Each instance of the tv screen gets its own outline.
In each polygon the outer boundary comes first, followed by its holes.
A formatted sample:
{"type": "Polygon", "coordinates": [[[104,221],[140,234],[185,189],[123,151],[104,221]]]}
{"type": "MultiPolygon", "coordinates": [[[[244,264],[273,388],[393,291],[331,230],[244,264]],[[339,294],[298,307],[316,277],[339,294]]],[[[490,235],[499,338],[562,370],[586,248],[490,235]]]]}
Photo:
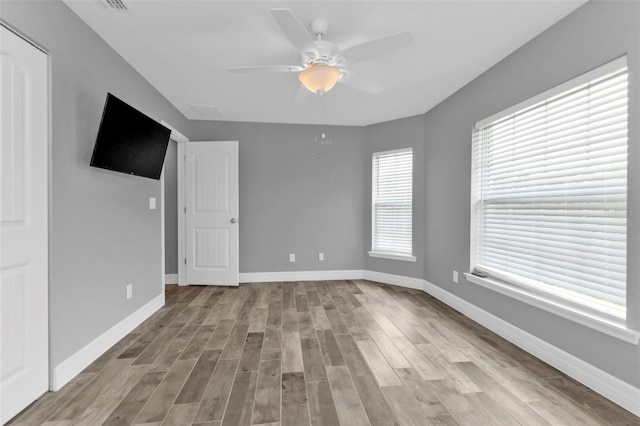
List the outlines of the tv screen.
{"type": "Polygon", "coordinates": [[[170,135],[170,130],[108,92],[90,165],[96,167],[153,179],[159,179],[160,177],[170,135]]]}

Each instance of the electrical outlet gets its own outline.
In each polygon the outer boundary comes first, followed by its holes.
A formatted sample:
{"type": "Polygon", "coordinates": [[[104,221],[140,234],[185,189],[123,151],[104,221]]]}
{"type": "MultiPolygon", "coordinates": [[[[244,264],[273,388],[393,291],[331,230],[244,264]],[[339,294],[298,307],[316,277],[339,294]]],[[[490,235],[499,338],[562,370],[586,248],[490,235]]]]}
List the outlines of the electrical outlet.
{"type": "Polygon", "coordinates": [[[126,296],[127,300],[132,298],[132,284],[128,284],[126,287],[126,296]]]}
{"type": "Polygon", "coordinates": [[[454,270],[453,271],[453,281],[454,283],[458,283],[458,271],[454,270]]]}
{"type": "Polygon", "coordinates": [[[295,253],[290,253],[289,256],[289,262],[293,263],[294,261],[295,263],[295,253]]]}
{"type": "Polygon", "coordinates": [[[320,261],[324,261],[324,253],[319,253],[318,256],[318,260],[320,261]]]}

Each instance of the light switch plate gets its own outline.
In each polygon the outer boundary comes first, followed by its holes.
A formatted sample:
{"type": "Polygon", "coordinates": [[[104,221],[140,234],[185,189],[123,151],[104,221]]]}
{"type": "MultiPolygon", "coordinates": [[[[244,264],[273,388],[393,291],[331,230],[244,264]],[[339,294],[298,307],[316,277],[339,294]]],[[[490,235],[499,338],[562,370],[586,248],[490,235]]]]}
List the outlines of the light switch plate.
{"type": "Polygon", "coordinates": [[[149,209],[154,210],[156,209],[156,198],[154,197],[150,197],[149,200],[149,209]]]}

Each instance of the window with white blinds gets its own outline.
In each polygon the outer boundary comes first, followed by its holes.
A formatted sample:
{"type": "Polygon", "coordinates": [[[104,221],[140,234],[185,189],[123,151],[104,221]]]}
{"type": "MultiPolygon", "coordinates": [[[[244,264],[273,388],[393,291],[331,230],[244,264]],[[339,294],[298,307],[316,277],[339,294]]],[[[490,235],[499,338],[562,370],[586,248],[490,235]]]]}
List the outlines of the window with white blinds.
{"type": "Polygon", "coordinates": [[[412,148],[374,153],[372,159],[372,253],[412,257],[412,193],[413,171],[413,157],[412,148]]]}
{"type": "Polygon", "coordinates": [[[626,315],[627,209],[627,75],[626,58],[621,58],[568,82],[506,112],[477,124],[474,133],[474,221],[472,253],[476,269],[493,278],[557,298],[609,317],[624,319],[626,315]]]}

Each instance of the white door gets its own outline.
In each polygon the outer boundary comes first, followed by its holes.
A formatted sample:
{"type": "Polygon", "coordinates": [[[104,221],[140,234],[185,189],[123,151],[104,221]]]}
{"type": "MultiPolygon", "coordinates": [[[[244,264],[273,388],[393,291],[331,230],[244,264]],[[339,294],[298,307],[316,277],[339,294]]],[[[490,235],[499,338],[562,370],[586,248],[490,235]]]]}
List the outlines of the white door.
{"type": "Polygon", "coordinates": [[[47,128],[47,55],[5,28],[0,26],[0,246],[0,423],[6,422],[48,390],[48,252],[47,219],[48,215],[47,188],[48,159],[47,128]]]}
{"type": "Polygon", "coordinates": [[[238,163],[238,141],[229,142],[188,142],[185,147],[186,163],[185,167],[186,179],[186,210],[185,214],[186,232],[186,284],[227,285],[239,285],[239,265],[238,260],[239,240],[238,163]]]}

